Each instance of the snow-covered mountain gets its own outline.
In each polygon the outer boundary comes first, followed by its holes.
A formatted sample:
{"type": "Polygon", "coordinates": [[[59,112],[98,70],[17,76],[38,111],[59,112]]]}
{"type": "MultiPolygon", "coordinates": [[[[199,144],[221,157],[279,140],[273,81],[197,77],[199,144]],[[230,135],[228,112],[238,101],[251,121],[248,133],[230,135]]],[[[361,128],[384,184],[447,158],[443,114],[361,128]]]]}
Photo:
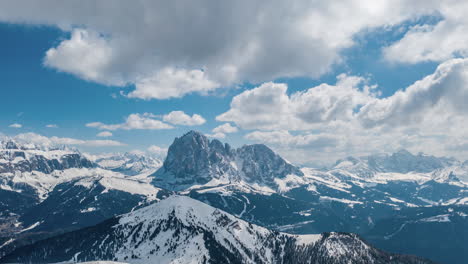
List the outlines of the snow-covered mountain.
{"type": "Polygon", "coordinates": [[[11,139],[0,142],[0,189],[9,191],[13,191],[29,195],[34,196],[41,200],[47,198],[47,193],[53,189],[56,185],[75,176],[65,172],[71,169],[92,169],[97,166],[78,151],[65,148],[47,148],[30,144],[20,144],[11,139]]]}
{"type": "Polygon", "coordinates": [[[412,257],[389,254],[374,248],[355,235],[343,233],[328,233],[320,235],[291,235],[270,230],[251,224],[213,207],[187,197],[171,196],[161,202],[109,220],[95,226],[51,238],[17,250],[1,259],[1,263],[19,262],[25,263],[110,260],[131,263],[295,263],[421,263],[431,263],[428,261],[412,257]]]}
{"type": "Polygon", "coordinates": [[[5,173],[26,172],[37,171],[45,173],[50,173],[56,170],[62,170],[70,168],[90,168],[95,165],[79,153],[78,151],[70,150],[66,148],[46,148],[30,144],[23,145],[18,143],[11,139],[4,141],[0,142],[0,173],[5,173]]]}
{"type": "MultiPolygon", "coordinates": [[[[465,170],[462,163],[450,158],[439,158],[423,154],[414,155],[404,150],[391,154],[382,154],[356,158],[351,157],[337,162],[331,169],[300,168],[288,163],[264,145],[251,145],[235,149],[217,140],[210,140],[200,133],[192,131],[175,140],[169,149],[167,158],[162,167],[153,176],[153,183],[157,186],[174,190],[226,211],[241,218],[259,225],[282,231],[298,233],[310,233],[338,230],[365,234],[375,226],[376,222],[399,215],[403,209],[410,208],[429,208],[435,206],[468,206],[468,184],[462,180],[465,170]]],[[[433,240],[439,239],[434,235],[433,240]]]]}
{"type": "Polygon", "coordinates": [[[167,156],[162,166],[154,175],[154,184],[163,188],[179,191],[202,185],[212,186],[213,185],[224,185],[232,183],[246,183],[250,185],[262,186],[276,189],[277,185],[274,179],[282,179],[292,174],[302,176],[302,172],[297,168],[284,160],[270,149],[264,145],[259,144],[255,145],[247,145],[238,149],[234,149],[216,139],[210,140],[204,135],[195,131],[190,131],[181,137],[174,140],[173,144],[169,147],[167,156]]]}
{"type": "MultiPolygon", "coordinates": [[[[468,162],[462,163],[450,158],[440,158],[422,154],[414,155],[404,150],[391,154],[381,154],[355,158],[351,157],[338,161],[334,166],[328,169],[300,168],[284,160],[265,145],[247,145],[236,149],[217,140],[210,140],[201,133],[191,131],[175,139],[164,162],[136,153],[117,154],[98,157],[84,154],[69,148],[47,148],[8,140],[1,143],[1,164],[9,170],[0,173],[0,257],[25,241],[33,241],[58,231],[71,230],[92,225],[115,215],[126,213],[159,200],[174,191],[191,197],[255,224],[279,231],[302,234],[335,231],[355,232],[367,236],[377,224],[396,217],[404,212],[410,214],[415,210],[421,210],[427,213],[435,207],[449,208],[459,206],[468,206],[468,162]],[[34,239],[21,237],[42,234],[34,239]]],[[[455,247],[447,247],[444,256],[454,253],[455,247]]],[[[443,228],[460,228],[447,222],[443,228]]],[[[408,247],[399,252],[413,254],[421,252],[405,251],[408,247]]],[[[438,239],[436,235],[427,237],[434,242],[438,239]]],[[[410,241],[415,237],[407,236],[406,241],[410,241]]],[[[384,248],[390,244],[382,243],[384,248]]],[[[379,224],[379,230],[385,229],[379,224]]]]}
{"type": "Polygon", "coordinates": [[[403,174],[410,173],[430,173],[436,170],[460,164],[458,161],[452,158],[441,157],[437,157],[421,153],[414,155],[406,150],[403,149],[391,154],[378,154],[356,158],[354,157],[349,157],[342,160],[338,160],[332,169],[341,169],[355,174],[361,177],[371,177],[379,173],[399,173],[403,174]]]}
{"type": "Polygon", "coordinates": [[[15,240],[5,245],[0,244],[0,256],[25,241],[33,241],[39,238],[56,233],[92,225],[116,215],[129,212],[133,209],[153,202],[163,197],[168,193],[150,184],[150,180],[147,176],[155,171],[159,165],[158,160],[135,155],[127,154],[121,167],[126,169],[119,172],[114,168],[106,168],[89,159],[87,155],[66,147],[49,147],[17,142],[11,139],[0,142],[0,241],[4,237],[15,240]]]}
{"type": "Polygon", "coordinates": [[[148,174],[148,175],[153,173],[162,166],[162,161],[155,157],[150,156],[143,153],[127,152],[123,154],[117,154],[105,155],[102,157],[98,157],[95,161],[100,167],[127,175],[132,176],[144,174],[148,174]]]}

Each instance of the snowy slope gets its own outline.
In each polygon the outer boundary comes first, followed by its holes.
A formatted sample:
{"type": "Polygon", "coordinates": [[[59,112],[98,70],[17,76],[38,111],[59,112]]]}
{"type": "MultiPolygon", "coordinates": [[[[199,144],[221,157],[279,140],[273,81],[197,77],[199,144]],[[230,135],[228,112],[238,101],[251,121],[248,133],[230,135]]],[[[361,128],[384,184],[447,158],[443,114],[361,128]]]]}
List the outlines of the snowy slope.
{"type": "Polygon", "coordinates": [[[7,245],[0,246],[0,256],[26,241],[33,241],[48,235],[93,225],[116,215],[128,212],[135,208],[140,207],[157,200],[167,193],[151,184],[148,175],[154,172],[159,165],[158,160],[127,154],[125,168],[142,174],[134,174],[128,175],[126,169],[120,172],[101,167],[79,151],[65,147],[38,146],[33,144],[21,143],[9,139],[0,142],[0,242],[4,237],[14,240],[7,245]]]}
{"type": "Polygon", "coordinates": [[[20,144],[10,139],[0,142],[0,189],[12,191],[29,195],[36,195],[41,201],[47,197],[47,193],[53,189],[56,185],[76,177],[81,177],[81,170],[91,170],[97,166],[76,150],[71,150],[64,147],[60,148],[50,148],[28,144],[20,144]]]}
{"type": "Polygon", "coordinates": [[[431,263],[420,259],[389,254],[375,249],[354,235],[342,233],[328,233],[321,235],[290,235],[273,231],[248,223],[222,211],[187,197],[179,196],[172,196],[158,203],[104,222],[100,225],[48,239],[27,247],[21,248],[0,260],[1,263],[16,262],[50,262],[110,260],[131,263],[299,263],[369,263],[388,263],[392,260],[396,263],[431,263]]]}

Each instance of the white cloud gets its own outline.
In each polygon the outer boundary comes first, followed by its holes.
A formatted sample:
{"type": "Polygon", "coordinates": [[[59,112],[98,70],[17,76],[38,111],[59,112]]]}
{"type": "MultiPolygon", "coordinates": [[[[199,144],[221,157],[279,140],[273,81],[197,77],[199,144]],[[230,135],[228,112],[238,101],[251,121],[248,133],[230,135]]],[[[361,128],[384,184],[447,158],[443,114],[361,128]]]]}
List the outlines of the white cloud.
{"type": "Polygon", "coordinates": [[[356,44],[353,39],[357,33],[387,26],[397,25],[403,21],[434,12],[437,1],[371,1],[315,1],[301,0],[293,2],[277,1],[269,2],[240,0],[215,3],[208,1],[196,2],[184,0],[166,1],[139,0],[135,1],[101,1],[91,4],[77,5],[67,1],[46,0],[42,1],[13,0],[0,2],[0,21],[12,23],[23,23],[56,26],[72,34],[69,39],[65,39],[46,53],[44,64],[49,67],[76,75],[80,78],[108,85],[135,85],[136,89],[129,96],[147,99],[178,97],[194,92],[205,93],[221,87],[248,82],[257,83],[284,77],[306,76],[317,77],[329,71],[333,65],[342,61],[341,51],[356,44]]]}
{"type": "Polygon", "coordinates": [[[14,123],[8,126],[11,128],[22,128],[22,125],[18,123],[14,123]]]}
{"type": "Polygon", "coordinates": [[[103,131],[99,133],[95,136],[100,137],[110,137],[114,135],[109,131],[103,131]]]}
{"type": "Polygon", "coordinates": [[[357,77],[341,76],[335,86],[322,85],[288,96],[285,85],[268,83],[234,97],[229,111],[219,116],[219,120],[235,122],[240,127],[259,130],[248,133],[245,137],[251,141],[262,142],[272,145],[291,161],[308,163],[313,160],[321,160],[329,163],[340,157],[351,155],[365,155],[377,152],[390,152],[402,148],[406,148],[416,153],[421,151],[429,154],[455,156],[461,159],[468,159],[468,129],[465,125],[468,121],[468,59],[453,59],[443,63],[431,74],[389,97],[380,98],[375,88],[364,85],[365,81],[357,77]]]}
{"type": "Polygon", "coordinates": [[[182,111],[173,111],[163,116],[163,121],[176,125],[193,126],[201,125],[205,123],[206,121],[203,117],[197,114],[193,114],[191,117],[182,111]]]}
{"type": "Polygon", "coordinates": [[[60,71],[72,73],[83,79],[110,85],[125,85],[122,76],[111,74],[109,69],[112,57],[112,48],[109,44],[107,39],[96,32],[90,30],[78,29],[72,30],[71,38],[67,40],[63,40],[57,47],[48,50],[44,59],[44,65],[56,69],[60,71]]]}
{"type": "Polygon", "coordinates": [[[225,123],[225,124],[218,126],[212,130],[212,132],[217,133],[225,133],[223,134],[230,133],[234,133],[238,131],[238,128],[234,126],[233,126],[229,123],[225,123]]]}
{"type": "Polygon", "coordinates": [[[284,84],[271,83],[266,83],[254,89],[246,91],[234,97],[231,102],[231,107],[229,111],[216,117],[217,121],[224,121],[233,122],[243,128],[249,129],[258,127],[259,128],[270,128],[281,126],[288,121],[290,115],[289,102],[289,98],[286,93],[288,85],[284,84]]]}
{"type": "Polygon", "coordinates": [[[87,140],[85,141],[84,141],[83,145],[97,147],[104,147],[119,146],[123,146],[127,145],[118,141],[112,140],[87,140]]]}
{"type": "Polygon", "coordinates": [[[222,125],[216,127],[212,130],[213,134],[207,134],[208,137],[222,139],[226,137],[226,134],[238,132],[238,128],[234,126],[233,127],[230,123],[226,123],[222,125]]]}
{"type": "Polygon", "coordinates": [[[160,99],[177,98],[193,92],[206,93],[219,87],[220,85],[214,81],[208,79],[203,71],[199,70],[190,70],[169,68],[165,68],[156,73],[152,76],[138,80],[135,85],[136,89],[127,95],[131,98],[154,99],[160,99]]]}
{"type": "Polygon", "coordinates": [[[438,1],[436,4],[428,3],[428,7],[432,6],[441,20],[434,25],[428,24],[418,24],[414,26],[399,40],[384,49],[384,55],[387,60],[394,62],[415,64],[413,63],[432,61],[441,62],[459,56],[467,57],[468,53],[468,47],[466,44],[468,41],[468,19],[466,15],[468,11],[468,3],[465,1],[438,1]]]}
{"type": "Polygon", "coordinates": [[[227,134],[223,133],[217,132],[219,133],[207,134],[206,135],[207,137],[214,138],[223,139],[227,136],[225,135],[227,134]]]}
{"type": "Polygon", "coordinates": [[[170,129],[174,128],[174,127],[159,120],[154,119],[154,115],[147,113],[142,114],[130,114],[126,119],[125,123],[115,124],[106,124],[99,122],[94,122],[86,124],[87,127],[92,127],[97,128],[103,130],[133,130],[137,129],[144,130],[155,130],[170,129]]]}
{"type": "Polygon", "coordinates": [[[433,122],[438,119],[444,120],[467,116],[468,110],[468,59],[452,59],[440,65],[433,74],[429,75],[389,97],[379,99],[376,87],[367,85],[364,78],[342,75],[338,76],[336,85],[322,84],[302,92],[297,92],[288,96],[286,84],[266,83],[254,89],[245,91],[233,98],[230,109],[216,118],[220,121],[230,121],[245,129],[276,130],[305,130],[331,128],[349,123],[355,126],[362,126],[362,129],[383,126],[388,129],[418,125],[433,122]]]}
{"type": "MultiPolygon", "coordinates": [[[[100,122],[95,122],[87,123],[86,126],[103,130],[111,130],[109,131],[120,130],[159,130],[172,129],[175,127],[167,123],[170,123],[175,125],[194,126],[203,124],[207,121],[203,117],[197,114],[190,116],[186,114],[182,111],[173,111],[168,114],[161,116],[157,116],[153,114],[149,113],[137,114],[139,113],[131,114],[125,119],[125,122],[116,124],[107,124],[100,122]],[[156,119],[161,117],[163,121],[156,119]]],[[[108,131],[106,131],[107,133],[102,132],[97,135],[102,136],[106,135],[110,136],[108,131]]]]}
{"type": "Polygon", "coordinates": [[[300,148],[309,147],[319,150],[327,147],[331,148],[335,148],[339,143],[339,135],[315,134],[292,135],[288,131],[282,130],[279,131],[255,131],[248,134],[244,137],[250,140],[271,144],[296,148],[300,148]]]}
{"type": "Polygon", "coordinates": [[[54,124],[48,124],[47,123],[46,128],[58,128],[58,125],[54,124]]]}
{"type": "Polygon", "coordinates": [[[371,92],[376,86],[368,86],[364,78],[353,76],[347,76],[343,74],[338,76],[336,85],[322,84],[302,92],[296,92],[289,96],[287,93],[287,85],[269,82],[251,90],[246,91],[234,97],[232,100],[230,110],[216,117],[217,121],[227,121],[236,123],[239,126],[246,129],[281,130],[306,130],[318,127],[326,123],[330,123],[338,121],[347,121],[352,119],[359,107],[365,104],[376,96],[371,92]]]}
{"type": "Polygon", "coordinates": [[[17,140],[24,142],[32,143],[45,146],[66,145],[79,145],[95,147],[106,147],[125,146],[125,144],[117,141],[109,140],[84,140],[71,138],[57,137],[56,136],[50,137],[43,136],[35,133],[22,133],[24,134],[19,134],[14,137],[17,140]]]}
{"type": "Polygon", "coordinates": [[[151,145],[147,150],[151,153],[159,157],[165,157],[167,154],[167,148],[163,148],[155,145],[151,145]]]}
{"type": "Polygon", "coordinates": [[[465,116],[468,111],[468,106],[466,103],[468,99],[468,59],[453,59],[441,64],[434,73],[416,82],[404,90],[400,91],[389,97],[382,99],[375,98],[362,107],[358,117],[360,122],[366,127],[377,126],[382,125],[388,127],[416,125],[426,122],[434,122],[434,119],[447,116],[453,118],[459,115],[465,116]]]}

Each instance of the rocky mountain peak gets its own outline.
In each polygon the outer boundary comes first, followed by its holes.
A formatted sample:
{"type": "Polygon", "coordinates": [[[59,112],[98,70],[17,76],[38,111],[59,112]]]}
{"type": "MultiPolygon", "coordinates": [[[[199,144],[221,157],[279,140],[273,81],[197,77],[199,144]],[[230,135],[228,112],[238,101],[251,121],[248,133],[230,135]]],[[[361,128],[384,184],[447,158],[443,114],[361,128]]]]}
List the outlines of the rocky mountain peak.
{"type": "Polygon", "coordinates": [[[204,135],[195,131],[191,131],[174,140],[173,144],[169,147],[167,155],[162,167],[155,174],[154,183],[160,187],[176,190],[180,190],[193,185],[205,184],[213,179],[225,178],[225,175],[236,175],[235,170],[230,162],[233,160],[233,153],[229,145],[223,144],[216,139],[210,140],[204,135]]]}
{"type": "MultiPolygon", "coordinates": [[[[414,155],[412,153],[405,149],[399,149],[398,151],[392,154],[392,156],[400,156],[413,157],[414,155]]],[[[419,154],[422,155],[422,153],[419,154]]]]}
{"type": "Polygon", "coordinates": [[[3,143],[5,144],[3,144],[5,149],[18,149],[18,145],[14,140],[10,139],[8,139],[8,140],[3,143]]]}
{"type": "Polygon", "coordinates": [[[169,147],[167,156],[162,168],[154,174],[154,183],[158,186],[175,190],[181,190],[194,185],[203,185],[214,179],[222,181],[226,183],[231,182],[235,182],[243,180],[250,183],[257,183],[261,185],[274,185],[274,178],[282,178],[289,174],[303,175],[301,171],[283,159],[264,144],[246,145],[238,149],[232,149],[228,143],[224,144],[220,141],[216,139],[211,140],[201,133],[195,131],[191,131],[174,140],[173,144],[169,147]]]}
{"type": "Polygon", "coordinates": [[[283,178],[289,174],[293,174],[303,176],[303,173],[296,167],[287,162],[265,145],[261,144],[256,144],[252,145],[245,145],[237,150],[237,155],[243,159],[242,170],[244,176],[248,182],[255,182],[271,184],[275,178],[283,178]]]}

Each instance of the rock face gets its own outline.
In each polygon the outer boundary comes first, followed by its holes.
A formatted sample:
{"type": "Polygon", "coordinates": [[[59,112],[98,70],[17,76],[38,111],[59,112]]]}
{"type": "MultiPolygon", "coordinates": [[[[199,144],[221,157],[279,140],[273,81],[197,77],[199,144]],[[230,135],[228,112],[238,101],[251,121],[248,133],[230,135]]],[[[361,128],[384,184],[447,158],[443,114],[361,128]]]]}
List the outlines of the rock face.
{"type": "MultiPolygon", "coordinates": [[[[175,183],[182,185],[204,184],[208,182],[213,178],[218,179],[228,175],[234,177],[239,176],[231,163],[234,158],[234,153],[228,145],[223,145],[220,141],[216,140],[209,141],[207,137],[194,131],[191,131],[181,137],[175,139],[173,144],[169,147],[167,156],[162,168],[156,174],[161,175],[166,174],[165,180],[171,180],[175,183]]],[[[156,182],[158,182],[158,177],[155,178],[156,182]]]]}
{"type": "Polygon", "coordinates": [[[29,246],[20,248],[0,260],[1,263],[19,262],[24,263],[47,263],[69,261],[86,261],[105,260],[122,261],[130,263],[289,263],[400,263],[431,263],[425,260],[386,253],[374,248],[355,235],[343,233],[327,233],[320,235],[291,235],[273,231],[251,224],[210,206],[187,197],[172,196],[158,203],[106,221],[96,226],[80,230],[44,240],[29,246]]]}
{"type": "Polygon", "coordinates": [[[244,181],[250,183],[256,183],[260,185],[274,186],[274,178],[283,178],[290,174],[303,175],[300,170],[287,162],[264,145],[259,144],[244,146],[238,149],[231,148],[228,144],[224,144],[217,140],[210,140],[202,134],[194,131],[191,131],[181,137],[175,139],[173,144],[169,147],[167,156],[162,167],[154,175],[154,179],[153,183],[158,186],[176,191],[185,189],[195,185],[203,185],[213,180],[227,183],[231,182],[244,181]]]}
{"type": "Polygon", "coordinates": [[[255,182],[272,184],[275,178],[283,178],[288,175],[292,174],[302,176],[304,174],[296,167],[287,162],[265,145],[261,144],[256,144],[254,145],[247,145],[240,148],[236,151],[236,154],[242,162],[242,173],[248,182],[255,182]]]}

